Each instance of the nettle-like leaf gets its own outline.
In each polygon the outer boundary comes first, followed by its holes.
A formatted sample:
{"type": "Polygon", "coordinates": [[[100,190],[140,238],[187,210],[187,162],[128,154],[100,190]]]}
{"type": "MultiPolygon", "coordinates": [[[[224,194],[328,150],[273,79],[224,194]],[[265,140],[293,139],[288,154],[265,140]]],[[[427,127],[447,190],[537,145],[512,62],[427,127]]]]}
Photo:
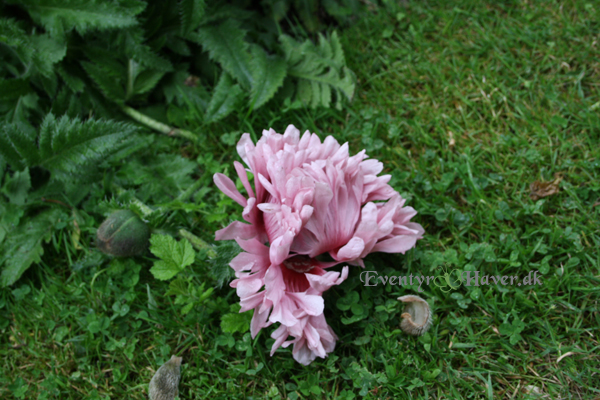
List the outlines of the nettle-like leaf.
{"type": "Polygon", "coordinates": [[[355,88],[355,77],[351,70],[345,66],[345,60],[342,48],[336,33],[334,32],[328,41],[323,35],[319,35],[319,44],[315,45],[310,40],[300,43],[285,34],[279,38],[289,67],[288,75],[297,79],[295,98],[314,108],[320,106],[329,107],[332,100],[332,93],[336,96],[335,105],[340,110],[343,97],[350,100],[353,96],[355,88]]]}
{"type": "Polygon", "coordinates": [[[97,64],[90,62],[82,62],[81,64],[89,76],[100,89],[105,97],[118,103],[123,103],[125,96],[125,90],[120,80],[123,75],[117,75],[104,64],[97,64]]]}
{"type": "Polygon", "coordinates": [[[205,14],[206,8],[206,4],[205,0],[180,0],[179,5],[179,10],[181,18],[181,30],[183,35],[186,35],[191,32],[198,27],[203,18],[205,14]]]}
{"type": "Polygon", "coordinates": [[[31,61],[35,50],[32,47],[30,38],[24,30],[23,30],[18,22],[12,19],[1,18],[0,21],[0,42],[5,44],[13,49],[23,63],[31,61]]]}
{"type": "Polygon", "coordinates": [[[29,190],[31,189],[31,180],[28,168],[22,171],[16,171],[12,176],[8,176],[4,185],[0,191],[8,197],[10,203],[21,206],[25,204],[29,190]]]}
{"type": "Polygon", "coordinates": [[[145,162],[139,159],[132,160],[120,168],[117,177],[128,184],[141,185],[135,194],[143,201],[152,199],[154,203],[166,202],[172,200],[190,187],[195,182],[191,175],[198,170],[198,166],[195,162],[185,158],[178,154],[158,154],[151,159],[145,162]]]}
{"type": "Polygon", "coordinates": [[[211,58],[220,64],[222,68],[238,81],[244,89],[251,89],[253,80],[252,69],[250,59],[250,55],[248,51],[248,43],[244,40],[246,32],[239,27],[239,22],[233,19],[229,19],[219,24],[204,26],[198,29],[197,35],[190,35],[190,37],[196,41],[208,51],[211,58]]]}
{"type": "Polygon", "coordinates": [[[151,47],[144,43],[147,40],[144,32],[141,28],[137,27],[123,32],[124,36],[125,53],[131,56],[137,62],[149,68],[165,72],[173,71],[173,64],[168,60],[158,55],[151,47]]]}
{"type": "Polygon", "coordinates": [[[217,84],[214,89],[213,94],[205,114],[205,118],[207,122],[214,122],[223,118],[232,112],[240,102],[240,99],[243,97],[244,93],[239,84],[235,84],[232,78],[227,72],[223,72],[217,84]]]}
{"type": "Polygon", "coordinates": [[[64,41],[53,38],[48,35],[36,35],[31,37],[31,41],[35,51],[34,63],[41,74],[48,77],[54,75],[54,70],[53,66],[65,57],[67,49],[66,43],[64,41]]]}
{"type": "Polygon", "coordinates": [[[25,31],[20,27],[19,23],[11,19],[0,19],[0,42],[4,43],[11,48],[20,61],[21,65],[14,66],[8,63],[5,65],[12,74],[23,78],[32,76],[36,71],[47,77],[54,75],[53,65],[62,60],[66,54],[66,43],[62,40],[53,38],[47,34],[39,35],[27,35],[25,31]],[[27,67],[32,64],[34,68],[27,67]]]}
{"type": "Polygon", "coordinates": [[[81,167],[99,162],[109,154],[121,149],[135,133],[138,128],[131,124],[100,120],[90,120],[83,122],[77,119],[71,119],[66,116],[56,119],[53,114],[48,114],[41,125],[38,136],[33,135],[18,124],[6,124],[1,127],[0,136],[0,153],[16,169],[39,165],[48,169],[58,178],[63,179],[78,173],[81,167]]]}
{"type": "Polygon", "coordinates": [[[40,262],[43,254],[43,242],[47,242],[50,240],[54,227],[61,219],[66,220],[67,216],[62,210],[56,209],[51,209],[42,212],[36,215],[9,232],[5,241],[0,247],[0,266],[3,266],[0,276],[0,286],[5,287],[14,284],[32,264],[40,262]]]}
{"type": "Polygon", "coordinates": [[[10,3],[17,4],[26,9],[33,20],[41,25],[53,36],[58,36],[75,29],[81,34],[94,29],[109,29],[129,27],[138,24],[135,16],[142,12],[146,6],[145,2],[134,0],[9,0],[10,3]]]}

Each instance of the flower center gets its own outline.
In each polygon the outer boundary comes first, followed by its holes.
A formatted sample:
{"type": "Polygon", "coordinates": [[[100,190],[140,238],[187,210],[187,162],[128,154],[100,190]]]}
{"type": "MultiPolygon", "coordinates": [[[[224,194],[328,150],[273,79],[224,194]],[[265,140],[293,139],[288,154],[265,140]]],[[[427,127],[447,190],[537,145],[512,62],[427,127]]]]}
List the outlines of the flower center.
{"type": "Polygon", "coordinates": [[[290,270],[300,273],[305,273],[310,271],[316,266],[317,262],[313,259],[305,255],[297,255],[283,261],[283,265],[290,270]]]}

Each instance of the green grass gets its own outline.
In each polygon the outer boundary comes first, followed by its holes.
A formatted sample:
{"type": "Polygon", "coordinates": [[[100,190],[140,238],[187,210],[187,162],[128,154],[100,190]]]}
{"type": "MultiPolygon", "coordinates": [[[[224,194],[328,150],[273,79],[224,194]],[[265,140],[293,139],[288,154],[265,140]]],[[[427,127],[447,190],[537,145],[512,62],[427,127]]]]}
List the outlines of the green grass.
{"type": "MultiPolygon", "coordinates": [[[[0,291],[0,398],[13,399],[147,398],[147,385],[157,368],[174,353],[184,358],[179,398],[288,398],[447,399],[600,398],[600,259],[597,251],[600,246],[600,41],[600,5],[590,2],[506,2],[499,4],[465,0],[417,2],[380,8],[362,16],[340,33],[349,66],[356,72],[359,82],[356,100],[343,111],[282,110],[275,105],[248,115],[244,112],[202,130],[210,136],[201,146],[166,137],[157,138],[153,152],[179,154],[196,163],[195,180],[211,189],[190,200],[198,205],[189,212],[173,205],[160,221],[167,233],[183,227],[211,243],[214,231],[241,211],[211,185],[212,173],[222,171],[232,175],[237,134],[250,131],[257,138],[263,128],[273,127],[281,133],[289,123],[349,143],[353,154],[366,147],[369,156],[383,161],[395,187],[419,213],[415,220],[426,228],[426,236],[405,256],[372,254],[367,260],[368,269],[399,275],[439,273],[441,266],[462,271],[477,270],[486,275],[524,275],[541,270],[543,285],[530,288],[514,286],[461,287],[450,293],[430,285],[420,294],[434,306],[434,325],[426,335],[416,339],[398,331],[402,309],[396,297],[417,292],[417,287],[362,287],[356,267],[345,283],[326,294],[326,318],[340,338],[335,352],[305,368],[292,360],[291,349],[280,349],[270,358],[270,328],[252,340],[249,333],[223,333],[219,319],[238,301],[234,290],[225,285],[184,315],[174,297],[165,295],[169,285],[155,280],[149,272],[150,256],[125,263],[106,264],[93,251],[93,227],[100,214],[83,216],[79,250],[74,246],[73,229],[61,229],[48,244],[41,264],[29,270],[14,287],[0,291]],[[557,172],[563,176],[559,193],[534,202],[529,196],[529,185],[536,180],[550,181],[557,172]]],[[[216,284],[206,252],[200,252],[188,276],[196,283],[216,284]]],[[[144,201],[166,202],[152,197],[147,188],[135,194],[144,201]]]]}

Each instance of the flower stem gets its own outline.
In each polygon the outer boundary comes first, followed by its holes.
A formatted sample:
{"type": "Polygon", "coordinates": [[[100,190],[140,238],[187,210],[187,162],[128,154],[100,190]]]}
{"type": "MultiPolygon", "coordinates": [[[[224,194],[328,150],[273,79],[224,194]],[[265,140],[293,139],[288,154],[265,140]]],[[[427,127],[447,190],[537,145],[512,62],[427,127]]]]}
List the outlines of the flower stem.
{"type": "Polygon", "coordinates": [[[188,240],[196,249],[201,250],[207,250],[207,254],[210,258],[214,258],[217,255],[213,247],[206,243],[205,241],[186,230],[180,228],[179,233],[183,238],[188,240]]]}
{"type": "Polygon", "coordinates": [[[138,122],[150,128],[167,135],[172,136],[179,136],[190,140],[196,142],[198,138],[195,134],[187,130],[173,128],[167,125],[157,121],[151,118],[128,106],[121,106],[122,111],[129,116],[138,122]]]}

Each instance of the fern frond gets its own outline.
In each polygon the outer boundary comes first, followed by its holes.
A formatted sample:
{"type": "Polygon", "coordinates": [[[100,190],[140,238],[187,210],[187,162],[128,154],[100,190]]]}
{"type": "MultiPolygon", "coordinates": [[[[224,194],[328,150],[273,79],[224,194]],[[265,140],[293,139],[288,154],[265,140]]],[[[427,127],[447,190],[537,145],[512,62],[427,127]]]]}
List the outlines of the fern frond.
{"type": "Polygon", "coordinates": [[[102,0],[9,0],[10,3],[15,3],[26,9],[32,19],[43,26],[53,36],[61,36],[65,33],[75,29],[81,34],[94,29],[109,29],[129,27],[138,24],[135,16],[142,12],[146,5],[144,2],[135,0],[118,0],[112,1],[102,0]]]}
{"type": "Polygon", "coordinates": [[[336,33],[334,32],[329,41],[323,36],[319,34],[319,45],[316,46],[308,40],[303,43],[299,43],[287,35],[281,35],[280,40],[289,67],[288,75],[297,78],[296,98],[314,108],[320,106],[329,107],[333,93],[336,97],[336,108],[341,109],[342,98],[352,99],[355,88],[355,77],[351,70],[345,66],[345,60],[342,48],[336,33]]]}
{"type": "Polygon", "coordinates": [[[229,19],[218,25],[211,25],[202,27],[198,30],[197,35],[190,34],[190,38],[194,39],[208,51],[211,58],[217,62],[246,89],[251,89],[253,80],[251,63],[248,51],[248,44],[244,39],[246,32],[239,27],[239,22],[229,19]]]}
{"type": "Polygon", "coordinates": [[[251,65],[253,76],[253,83],[251,93],[251,104],[253,109],[257,109],[273,97],[275,93],[282,85],[287,73],[287,65],[283,59],[276,57],[269,57],[261,47],[254,45],[251,49],[252,58],[251,65]]]}

